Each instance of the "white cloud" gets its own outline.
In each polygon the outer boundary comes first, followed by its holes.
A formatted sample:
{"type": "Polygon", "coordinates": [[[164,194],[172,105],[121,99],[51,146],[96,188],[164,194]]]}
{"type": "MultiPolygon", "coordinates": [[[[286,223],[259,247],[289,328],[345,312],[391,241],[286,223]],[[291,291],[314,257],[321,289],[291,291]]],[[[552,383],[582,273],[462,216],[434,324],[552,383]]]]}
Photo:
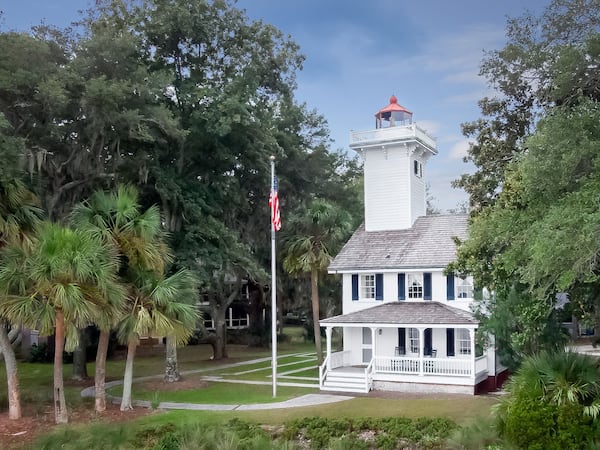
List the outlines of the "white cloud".
{"type": "Polygon", "coordinates": [[[448,154],[450,159],[461,160],[467,155],[470,147],[469,141],[465,140],[461,140],[461,141],[454,144],[450,149],[448,154]]]}
{"type": "Polygon", "coordinates": [[[437,121],[427,120],[419,120],[417,123],[419,127],[425,130],[429,134],[433,136],[434,136],[439,132],[442,127],[442,124],[437,121]]]}

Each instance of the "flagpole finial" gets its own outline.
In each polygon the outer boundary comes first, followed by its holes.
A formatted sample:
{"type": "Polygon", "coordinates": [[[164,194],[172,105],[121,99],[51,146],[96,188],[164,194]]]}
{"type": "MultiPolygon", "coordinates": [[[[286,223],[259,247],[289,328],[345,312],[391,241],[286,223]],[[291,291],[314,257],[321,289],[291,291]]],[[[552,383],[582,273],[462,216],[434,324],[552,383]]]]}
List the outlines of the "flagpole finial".
{"type": "Polygon", "coordinates": [[[275,156],[273,155],[270,156],[270,161],[275,161],[275,156]]]}

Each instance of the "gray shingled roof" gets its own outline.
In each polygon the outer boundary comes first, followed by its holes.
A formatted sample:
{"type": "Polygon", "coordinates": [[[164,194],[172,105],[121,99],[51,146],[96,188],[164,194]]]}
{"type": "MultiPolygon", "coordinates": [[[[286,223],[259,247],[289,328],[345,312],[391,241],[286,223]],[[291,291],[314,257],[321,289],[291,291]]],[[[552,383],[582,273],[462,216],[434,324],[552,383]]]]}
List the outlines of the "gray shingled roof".
{"type": "Polygon", "coordinates": [[[467,239],[468,214],[459,215],[434,215],[418,217],[411,229],[369,232],[365,231],[364,224],[360,226],[331,263],[329,267],[330,272],[362,270],[425,268],[444,267],[455,259],[456,247],[453,238],[457,237],[462,240],[467,239]]]}
{"type": "Polygon", "coordinates": [[[321,320],[320,325],[335,324],[396,324],[407,325],[428,324],[469,325],[478,324],[478,322],[471,313],[445,304],[433,301],[424,301],[420,302],[390,302],[362,310],[321,320]]]}

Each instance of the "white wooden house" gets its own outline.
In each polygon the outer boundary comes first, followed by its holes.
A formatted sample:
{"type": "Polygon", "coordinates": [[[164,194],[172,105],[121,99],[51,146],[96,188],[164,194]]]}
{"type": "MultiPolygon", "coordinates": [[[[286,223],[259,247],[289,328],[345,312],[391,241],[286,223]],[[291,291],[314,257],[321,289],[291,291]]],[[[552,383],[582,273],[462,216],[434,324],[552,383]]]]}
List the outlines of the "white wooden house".
{"type": "Polygon", "coordinates": [[[398,104],[393,95],[389,105],[376,113],[376,129],[364,132],[352,132],[350,147],[361,155],[364,161],[364,188],[365,222],[353,235],[329,266],[329,273],[342,275],[343,306],[341,315],[320,320],[320,325],[325,328],[327,347],[326,358],[320,369],[320,389],[329,391],[366,392],[372,389],[414,391],[474,393],[495,388],[501,380],[497,376],[502,368],[498,367],[493,349],[478,355],[475,350],[475,333],[479,324],[470,311],[474,291],[471,277],[461,278],[444,271],[456,254],[455,238],[466,239],[468,215],[426,215],[425,168],[428,158],[437,154],[436,141],[412,121],[412,113],[398,104]],[[343,351],[332,353],[331,340],[333,328],[341,328],[343,337],[343,351]]]}

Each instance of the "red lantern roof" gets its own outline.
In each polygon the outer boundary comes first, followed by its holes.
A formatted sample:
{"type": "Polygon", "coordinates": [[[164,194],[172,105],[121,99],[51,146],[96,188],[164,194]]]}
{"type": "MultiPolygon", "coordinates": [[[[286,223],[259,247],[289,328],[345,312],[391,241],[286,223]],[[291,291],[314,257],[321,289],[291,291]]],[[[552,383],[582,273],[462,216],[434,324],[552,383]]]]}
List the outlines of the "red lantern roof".
{"type": "Polygon", "coordinates": [[[390,122],[389,126],[393,126],[401,124],[412,123],[412,112],[408,110],[399,104],[395,95],[392,95],[390,99],[390,104],[380,110],[375,114],[376,120],[376,128],[382,128],[382,120],[390,122]]]}

